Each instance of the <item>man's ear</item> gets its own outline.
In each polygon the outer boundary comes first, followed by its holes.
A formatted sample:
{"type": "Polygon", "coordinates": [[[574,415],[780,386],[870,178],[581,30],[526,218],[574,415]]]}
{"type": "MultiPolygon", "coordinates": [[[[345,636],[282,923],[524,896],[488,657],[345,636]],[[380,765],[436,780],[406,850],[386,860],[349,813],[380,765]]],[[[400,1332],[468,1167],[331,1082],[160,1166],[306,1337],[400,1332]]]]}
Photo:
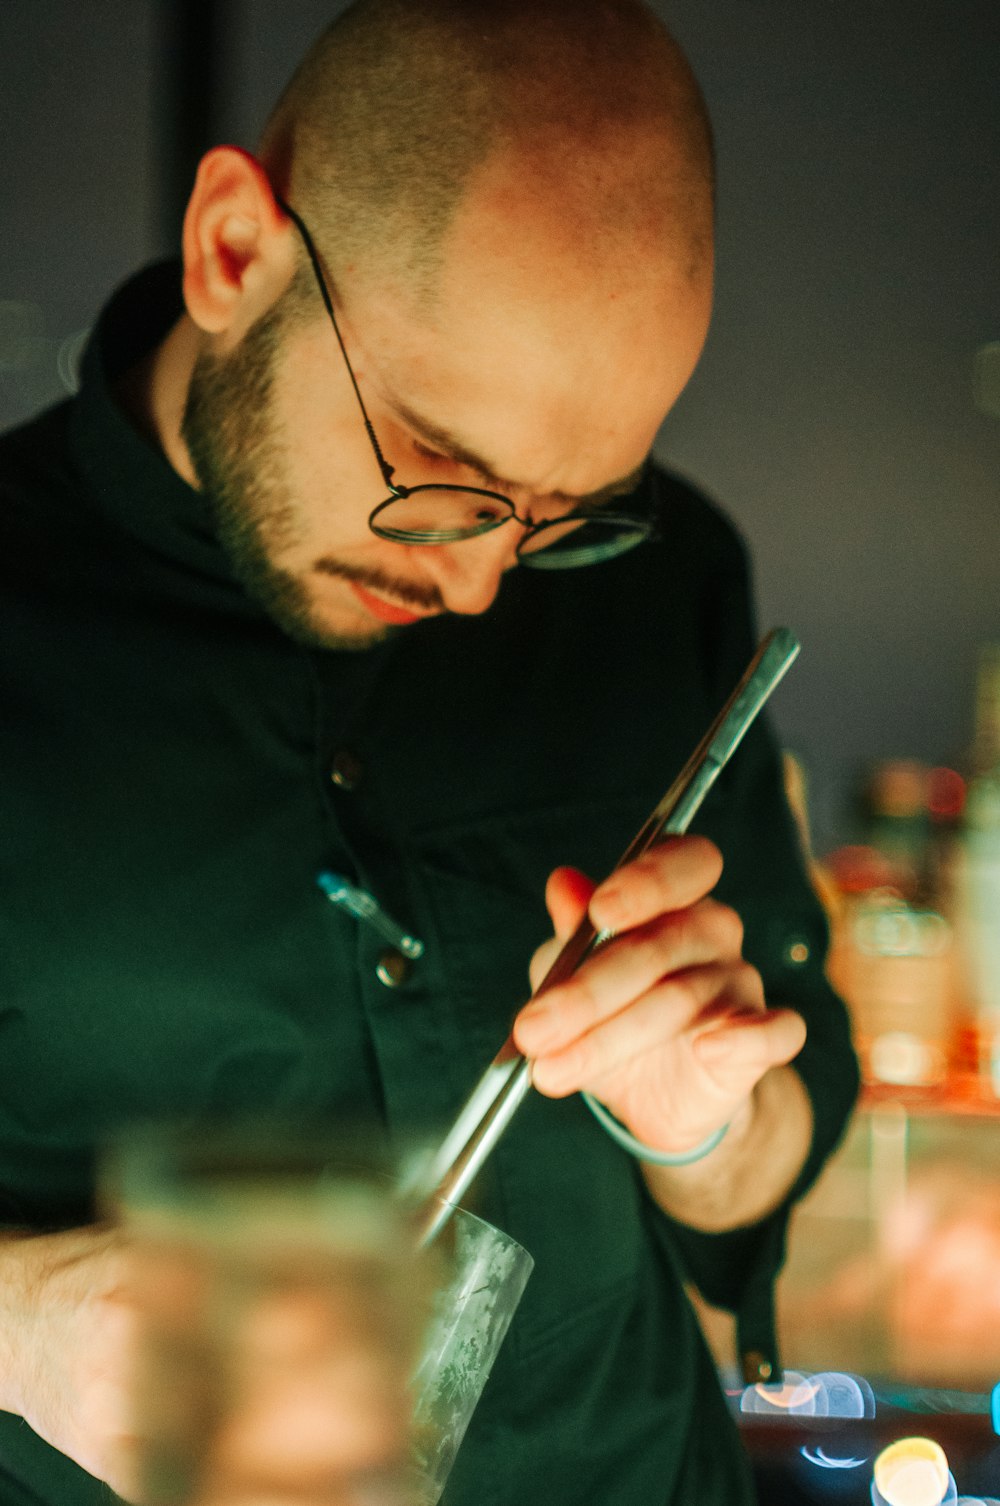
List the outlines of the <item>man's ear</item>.
{"type": "Polygon", "coordinates": [[[222,146],[210,150],[201,160],[184,219],[182,243],[184,268],[183,290],[188,313],[201,330],[213,334],[231,332],[237,337],[268,309],[287,284],[295,267],[291,231],[264,170],[252,155],[236,147],[222,146]]]}

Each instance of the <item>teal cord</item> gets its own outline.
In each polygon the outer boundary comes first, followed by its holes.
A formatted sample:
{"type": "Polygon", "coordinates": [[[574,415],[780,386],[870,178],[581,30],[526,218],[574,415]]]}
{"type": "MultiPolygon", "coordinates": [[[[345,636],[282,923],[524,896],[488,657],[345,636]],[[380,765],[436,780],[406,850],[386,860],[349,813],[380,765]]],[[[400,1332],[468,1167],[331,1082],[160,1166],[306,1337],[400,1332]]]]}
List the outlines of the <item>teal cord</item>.
{"type": "Polygon", "coordinates": [[[728,1123],[713,1133],[697,1147],[686,1153],[670,1153],[655,1150],[637,1139],[598,1101],[584,1090],[581,1095],[591,1111],[605,1130],[625,1149],[637,1158],[657,1165],[680,1166],[692,1164],[706,1158],[721,1142],[730,1127],[728,1123]]]}

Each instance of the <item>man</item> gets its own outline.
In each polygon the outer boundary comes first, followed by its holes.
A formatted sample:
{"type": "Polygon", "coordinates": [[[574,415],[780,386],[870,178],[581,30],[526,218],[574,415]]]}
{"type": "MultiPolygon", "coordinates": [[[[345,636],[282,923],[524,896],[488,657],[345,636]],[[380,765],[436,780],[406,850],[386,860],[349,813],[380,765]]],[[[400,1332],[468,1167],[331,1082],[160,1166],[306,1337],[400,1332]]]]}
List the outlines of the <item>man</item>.
{"type": "Polygon", "coordinates": [[[183,270],[158,268],[123,290],[101,320],[77,399],[8,438],[4,447],[5,906],[10,937],[1,1017],[9,1079],[0,1119],[0,1185],[4,1190],[0,1401],[12,1415],[0,1441],[1,1500],[82,1503],[103,1498],[87,1471],[127,1492],[121,1240],[92,1227],[92,1150],[104,1130],[139,1116],[198,1118],[257,1109],[381,1117],[391,1135],[446,1124],[499,1044],[552,947],[540,894],[561,939],[584,913],[618,934],[570,982],[517,1014],[516,1041],[534,1061],[535,1088],[479,1181],[477,1209],[528,1246],[537,1267],[448,1487],[448,1502],[733,1502],[750,1499],[749,1477],[682,1282],[735,1309],[747,1375],[776,1374],[770,1300],[788,1209],[838,1139],[857,1084],[844,1013],[822,976],[823,920],[804,878],[768,732],[752,732],[698,822],[703,835],[671,842],[595,887],[717,711],[753,649],[744,553],[730,525],[690,488],[646,462],[655,434],[699,358],[711,304],[712,161],[705,109],[680,50],[638,0],[360,0],[313,48],[271,118],[258,157],[219,147],[202,160],[184,224],[183,270]],[[348,906],[327,903],[316,877],[329,869],[346,877],[348,906]],[[349,913],[354,891],[375,902],[375,924],[349,913]]]}

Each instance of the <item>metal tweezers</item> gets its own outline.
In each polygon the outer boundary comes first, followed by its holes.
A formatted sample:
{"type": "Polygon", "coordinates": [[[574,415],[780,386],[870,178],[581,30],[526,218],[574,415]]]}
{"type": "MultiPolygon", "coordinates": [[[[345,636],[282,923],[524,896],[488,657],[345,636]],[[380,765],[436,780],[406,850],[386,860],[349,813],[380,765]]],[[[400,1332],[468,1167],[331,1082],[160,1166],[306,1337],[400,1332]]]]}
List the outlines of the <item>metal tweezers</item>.
{"type": "MultiPolygon", "coordinates": [[[[799,642],[787,628],[777,628],[764,639],[730,697],[674,781],[619,860],[612,872],[633,861],[663,836],[684,834],[712,785],[770,695],[798,655],[799,642]]],[[[531,1064],[509,1036],[473,1091],[421,1181],[417,1227],[419,1247],[427,1246],[439,1234],[531,1087],[531,1064]]],[[[596,930],[586,914],[532,995],[532,999],[571,976],[593,950],[615,933],[596,930]]]]}

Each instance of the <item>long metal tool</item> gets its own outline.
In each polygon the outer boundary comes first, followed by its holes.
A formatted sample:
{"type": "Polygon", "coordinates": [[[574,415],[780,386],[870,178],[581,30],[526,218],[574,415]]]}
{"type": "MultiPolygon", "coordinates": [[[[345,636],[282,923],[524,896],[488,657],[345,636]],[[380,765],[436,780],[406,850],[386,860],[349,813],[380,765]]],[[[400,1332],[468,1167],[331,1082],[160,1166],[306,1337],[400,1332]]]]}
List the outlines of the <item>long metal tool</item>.
{"type": "MultiPolygon", "coordinates": [[[[797,656],[800,645],[788,628],[777,628],[764,639],[730,697],[678,775],[615,866],[613,872],[637,858],[663,836],[683,834],[727,761],[767,700],[797,656]]],[[[509,1036],[477,1085],[439,1149],[425,1179],[417,1226],[420,1247],[429,1244],[440,1232],[522,1102],[531,1084],[531,1064],[509,1036]]],[[[533,999],[570,976],[594,949],[612,936],[612,931],[597,931],[586,914],[532,995],[533,999]]]]}

